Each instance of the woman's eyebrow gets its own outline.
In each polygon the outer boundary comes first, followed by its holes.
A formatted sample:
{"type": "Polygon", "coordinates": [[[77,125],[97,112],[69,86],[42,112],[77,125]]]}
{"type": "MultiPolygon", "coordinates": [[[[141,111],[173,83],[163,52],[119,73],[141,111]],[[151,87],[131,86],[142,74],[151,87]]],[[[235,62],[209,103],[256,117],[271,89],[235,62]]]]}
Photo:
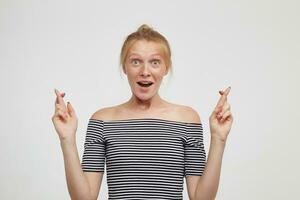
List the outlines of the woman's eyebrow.
{"type": "MultiPolygon", "coordinates": [[[[139,54],[135,53],[131,53],[130,55],[129,53],[129,58],[134,57],[141,57],[139,54]]],[[[159,53],[155,53],[150,55],[152,57],[157,57],[162,58],[163,56],[159,53]]]]}
{"type": "Polygon", "coordinates": [[[129,57],[134,56],[139,56],[140,58],[140,55],[135,53],[131,53],[130,55],[129,53],[129,57]]]}
{"type": "Polygon", "coordinates": [[[139,56],[140,54],[136,51],[132,51],[128,53],[130,54],[128,55],[134,55],[139,56]]]}

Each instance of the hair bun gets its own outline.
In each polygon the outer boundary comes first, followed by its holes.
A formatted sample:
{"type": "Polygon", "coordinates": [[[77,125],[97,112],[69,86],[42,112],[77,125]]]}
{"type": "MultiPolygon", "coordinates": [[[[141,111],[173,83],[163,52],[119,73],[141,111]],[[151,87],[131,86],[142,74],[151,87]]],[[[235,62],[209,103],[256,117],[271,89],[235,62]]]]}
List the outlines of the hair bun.
{"type": "Polygon", "coordinates": [[[142,24],[138,29],[139,32],[147,32],[153,29],[151,28],[153,27],[151,27],[146,24],[142,24]]]}

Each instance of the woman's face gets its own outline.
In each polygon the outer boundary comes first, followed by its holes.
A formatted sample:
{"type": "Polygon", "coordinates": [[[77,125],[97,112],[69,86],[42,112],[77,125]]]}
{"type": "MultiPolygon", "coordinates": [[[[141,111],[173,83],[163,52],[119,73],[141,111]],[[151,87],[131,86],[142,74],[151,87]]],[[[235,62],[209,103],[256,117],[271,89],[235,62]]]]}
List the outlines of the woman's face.
{"type": "Polygon", "coordinates": [[[150,41],[142,40],[137,40],[132,46],[129,50],[127,56],[124,69],[123,67],[124,72],[127,76],[131,89],[132,93],[137,97],[142,100],[146,100],[153,97],[158,92],[161,82],[163,78],[167,73],[167,69],[165,61],[163,55],[163,49],[162,44],[150,41]]]}

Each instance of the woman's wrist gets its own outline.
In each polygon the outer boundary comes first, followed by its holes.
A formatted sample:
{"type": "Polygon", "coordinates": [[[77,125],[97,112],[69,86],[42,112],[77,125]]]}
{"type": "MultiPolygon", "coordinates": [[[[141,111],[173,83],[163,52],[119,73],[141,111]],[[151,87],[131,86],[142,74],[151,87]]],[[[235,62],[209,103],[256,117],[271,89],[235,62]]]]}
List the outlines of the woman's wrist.
{"type": "Polygon", "coordinates": [[[60,142],[61,146],[67,146],[76,144],[76,138],[75,137],[72,137],[68,138],[60,138],[60,142]]]}
{"type": "Polygon", "coordinates": [[[222,138],[220,138],[217,136],[213,136],[213,135],[212,133],[211,140],[213,142],[219,144],[225,145],[227,140],[227,137],[226,139],[222,138]]]}

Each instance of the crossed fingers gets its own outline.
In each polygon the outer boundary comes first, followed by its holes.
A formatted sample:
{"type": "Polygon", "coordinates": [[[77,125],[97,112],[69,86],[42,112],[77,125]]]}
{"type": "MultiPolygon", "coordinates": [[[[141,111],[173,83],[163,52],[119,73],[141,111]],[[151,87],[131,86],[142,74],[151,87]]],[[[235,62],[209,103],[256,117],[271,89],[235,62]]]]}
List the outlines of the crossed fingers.
{"type": "Polygon", "coordinates": [[[220,91],[218,92],[222,95],[219,100],[215,109],[216,115],[217,113],[216,117],[222,122],[224,122],[227,118],[231,116],[230,107],[229,103],[227,101],[227,97],[230,91],[231,87],[229,87],[224,91],[220,91]]]}
{"type": "Polygon", "coordinates": [[[220,98],[218,102],[216,107],[219,107],[224,105],[227,100],[227,97],[230,91],[231,87],[228,87],[224,92],[222,91],[218,92],[222,95],[220,98]]]}
{"type": "Polygon", "coordinates": [[[57,97],[55,103],[56,104],[58,104],[66,106],[64,102],[63,98],[65,95],[65,93],[60,93],[56,88],[55,91],[57,97]]]}
{"type": "Polygon", "coordinates": [[[56,115],[60,116],[64,118],[67,118],[67,113],[66,115],[67,108],[65,103],[63,99],[63,98],[65,95],[65,93],[61,93],[56,89],[55,88],[56,97],[57,95],[55,102],[55,111],[56,115]]]}

